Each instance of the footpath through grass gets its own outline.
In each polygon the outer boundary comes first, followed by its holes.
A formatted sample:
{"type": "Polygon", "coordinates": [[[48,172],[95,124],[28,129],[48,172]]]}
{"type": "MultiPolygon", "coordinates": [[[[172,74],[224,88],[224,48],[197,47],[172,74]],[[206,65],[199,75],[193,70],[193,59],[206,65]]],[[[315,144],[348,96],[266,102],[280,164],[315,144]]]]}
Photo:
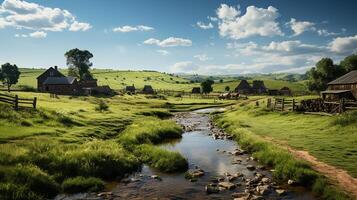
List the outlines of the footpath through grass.
{"type": "MultiPolygon", "coordinates": [[[[141,95],[133,96],[126,95],[107,98],[61,96],[57,99],[49,98],[49,94],[17,92],[20,97],[38,97],[38,110],[24,109],[17,111],[6,105],[0,103],[0,199],[20,200],[33,199],[49,199],[60,193],[65,192],[69,193],[87,191],[97,191],[103,189],[104,180],[117,180],[129,173],[139,169],[141,165],[145,163],[164,172],[170,172],[183,171],[187,169],[187,161],[179,153],[167,151],[154,146],[156,144],[168,139],[181,137],[182,129],[172,121],[164,118],[171,116],[169,110],[175,110],[177,105],[210,106],[228,103],[223,101],[217,102],[198,99],[187,99],[168,97],[164,100],[141,95]]],[[[188,106],[187,110],[192,109],[188,106]]]]}
{"type": "Polygon", "coordinates": [[[292,179],[303,185],[306,185],[326,199],[345,199],[347,197],[331,186],[326,179],[311,169],[307,163],[296,159],[284,149],[280,148],[272,143],[270,139],[299,150],[303,150],[307,151],[321,161],[345,170],[353,177],[357,177],[357,113],[349,113],[339,116],[332,117],[291,113],[284,113],[274,112],[267,110],[262,107],[256,107],[254,103],[244,103],[236,106],[234,110],[216,116],[216,122],[230,133],[234,134],[237,140],[244,148],[253,153],[253,156],[265,164],[275,168],[274,176],[279,180],[285,181],[289,179],[292,179]]]}

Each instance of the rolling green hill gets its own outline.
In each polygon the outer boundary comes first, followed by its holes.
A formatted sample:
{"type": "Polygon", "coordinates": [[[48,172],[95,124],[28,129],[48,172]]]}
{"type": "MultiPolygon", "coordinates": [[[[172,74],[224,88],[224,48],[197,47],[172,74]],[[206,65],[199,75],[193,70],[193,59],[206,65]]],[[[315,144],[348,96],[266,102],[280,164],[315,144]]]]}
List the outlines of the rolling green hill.
{"type": "MultiPolygon", "coordinates": [[[[134,84],[136,88],[143,88],[144,85],[152,85],[154,89],[174,90],[178,91],[182,90],[189,91],[194,87],[199,86],[199,83],[192,83],[189,77],[185,76],[181,77],[174,76],[170,74],[153,71],[124,71],[105,69],[95,69],[91,72],[98,81],[98,85],[108,85],[114,89],[123,89],[125,86],[134,84]]],[[[279,89],[286,86],[298,93],[302,93],[306,91],[306,88],[303,81],[291,82],[284,80],[277,80],[269,76],[258,75],[255,77],[249,77],[248,83],[254,80],[264,80],[266,87],[270,89],[279,89]]],[[[37,82],[36,77],[45,71],[45,69],[26,69],[20,69],[21,73],[20,79],[17,86],[24,85],[35,87],[37,86],[37,82]]],[[[213,87],[215,92],[223,92],[226,86],[229,86],[232,91],[239,83],[241,81],[234,77],[229,76],[215,77],[216,82],[213,87]],[[218,82],[222,78],[223,83],[218,82]]],[[[62,74],[67,74],[67,70],[61,70],[62,74]]]]}

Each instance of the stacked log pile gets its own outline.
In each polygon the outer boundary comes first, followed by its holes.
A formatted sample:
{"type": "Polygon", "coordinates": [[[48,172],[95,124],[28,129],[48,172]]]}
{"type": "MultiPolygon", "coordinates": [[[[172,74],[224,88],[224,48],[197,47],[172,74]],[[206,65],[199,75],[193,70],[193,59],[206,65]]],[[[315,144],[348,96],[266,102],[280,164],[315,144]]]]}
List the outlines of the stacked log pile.
{"type": "Polygon", "coordinates": [[[321,98],[317,99],[312,99],[302,100],[300,104],[297,108],[297,111],[306,112],[322,112],[331,113],[336,112],[336,106],[338,107],[339,104],[338,103],[334,104],[330,104],[324,103],[323,99],[319,99],[321,98]]]}

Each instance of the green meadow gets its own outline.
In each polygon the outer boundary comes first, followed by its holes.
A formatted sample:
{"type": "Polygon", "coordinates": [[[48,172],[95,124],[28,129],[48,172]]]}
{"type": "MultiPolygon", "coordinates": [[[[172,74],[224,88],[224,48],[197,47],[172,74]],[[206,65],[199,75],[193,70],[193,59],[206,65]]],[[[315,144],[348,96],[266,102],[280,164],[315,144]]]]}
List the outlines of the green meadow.
{"type": "MultiPolygon", "coordinates": [[[[152,85],[153,89],[182,91],[191,91],[193,87],[199,87],[200,83],[193,83],[189,79],[175,76],[165,73],[150,71],[122,71],[102,69],[94,69],[90,70],[96,79],[97,77],[99,85],[109,85],[113,89],[119,90],[123,89],[128,85],[135,85],[136,89],[140,89],[147,85],[152,85]]],[[[247,81],[251,83],[254,80],[264,80],[266,87],[270,89],[279,89],[285,86],[289,87],[294,92],[298,94],[306,93],[307,89],[303,81],[291,82],[284,80],[275,80],[269,77],[263,77],[257,76],[256,79],[253,77],[247,81]]],[[[20,86],[24,86],[37,87],[36,77],[45,71],[45,69],[25,69],[20,69],[21,73],[19,81],[17,85],[20,86]]],[[[231,90],[238,86],[240,81],[230,77],[212,77],[217,79],[215,84],[213,86],[214,92],[224,92],[226,87],[229,86],[231,90]],[[223,79],[223,84],[218,80],[223,79]]],[[[60,70],[63,74],[67,75],[67,70],[60,70]]]]}
{"type": "Polygon", "coordinates": [[[159,99],[154,96],[134,95],[115,96],[109,98],[60,96],[56,98],[50,98],[49,94],[26,92],[12,92],[22,97],[38,97],[38,110],[20,108],[19,112],[6,105],[0,103],[0,199],[44,199],[51,198],[57,194],[63,192],[70,193],[86,191],[98,191],[103,189],[104,181],[111,180],[116,180],[138,169],[144,163],[163,172],[175,172],[187,170],[188,165],[187,160],[178,153],[165,150],[154,146],[166,139],[180,138],[183,131],[175,122],[168,119],[172,114],[168,111],[181,111],[214,106],[226,105],[230,102],[199,99],[186,99],[171,97],[164,99],[159,99]]]}

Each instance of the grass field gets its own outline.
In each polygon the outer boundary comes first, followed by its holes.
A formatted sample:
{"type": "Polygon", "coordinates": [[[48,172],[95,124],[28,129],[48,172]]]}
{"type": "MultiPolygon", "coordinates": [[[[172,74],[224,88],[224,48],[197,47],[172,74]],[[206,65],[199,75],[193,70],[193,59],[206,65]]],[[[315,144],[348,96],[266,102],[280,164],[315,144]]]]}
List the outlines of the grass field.
{"type": "Polygon", "coordinates": [[[194,108],[207,107],[227,104],[229,102],[200,99],[187,99],[168,97],[164,100],[141,95],[132,96],[128,95],[106,98],[59,96],[59,98],[50,98],[49,94],[26,92],[11,92],[25,98],[38,97],[38,110],[22,109],[15,111],[9,106],[0,103],[0,199],[48,199],[61,192],[78,192],[87,190],[94,191],[103,188],[103,180],[119,178],[138,169],[144,163],[165,172],[175,172],[187,169],[187,160],[178,153],[160,149],[154,145],[166,139],[181,137],[182,129],[172,121],[165,118],[172,115],[167,110],[190,110],[194,108]]]}
{"type": "Polygon", "coordinates": [[[256,107],[250,104],[241,107],[237,106],[235,111],[230,112],[224,115],[222,119],[225,124],[230,125],[236,128],[243,128],[261,137],[272,138],[296,149],[308,151],[311,154],[322,161],[345,170],[354,177],[357,177],[357,113],[348,114],[333,117],[292,113],[292,112],[287,113],[273,112],[267,111],[260,107],[256,107]]]}
{"type": "MultiPolygon", "coordinates": [[[[144,85],[152,85],[154,89],[171,90],[180,91],[182,90],[187,91],[191,91],[193,87],[200,87],[199,83],[191,83],[190,80],[184,78],[173,76],[169,74],[157,72],[145,71],[121,71],[100,69],[92,70],[94,77],[98,79],[98,85],[108,85],[114,89],[124,89],[128,85],[135,85],[137,89],[143,88],[144,85]]],[[[300,94],[306,92],[306,88],[303,81],[297,82],[292,82],[280,80],[269,79],[265,77],[258,77],[259,79],[264,80],[266,87],[270,89],[279,89],[285,86],[289,87],[292,91],[300,94]]],[[[17,85],[27,85],[33,87],[37,87],[37,82],[36,77],[40,75],[45,69],[21,69],[21,75],[19,81],[17,85]]],[[[232,91],[238,85],[240,81],[230,77],[225,77],[227,78],[223,78],[224,83],[221,83],[217,80],[213,87],[215,92],[221,92],[225,91],[225,87],[229,86],[232,91]]],[[[67,74],[67,70],[61,70],[62,74],[67,74]]],[[[248,82],[252,82],[253,79],[248,81],[248,82]]]]}

